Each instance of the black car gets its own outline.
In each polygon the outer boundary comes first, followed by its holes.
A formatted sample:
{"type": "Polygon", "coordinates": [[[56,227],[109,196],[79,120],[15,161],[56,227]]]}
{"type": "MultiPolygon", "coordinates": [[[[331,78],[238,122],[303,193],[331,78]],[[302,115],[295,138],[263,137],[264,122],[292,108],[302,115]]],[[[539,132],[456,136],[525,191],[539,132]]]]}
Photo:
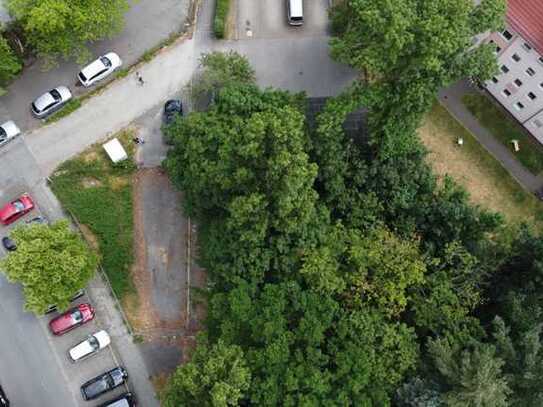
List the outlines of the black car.
{"type": "Polygon", "coordinates": [[[7,236],[2,238],[2,243],[6,250],[11,251],[15,251],[17,248],[16,242],[7,236]]]}
{"type": "Polygon", "coordinates": [[[38,216],[26,221],[26,224],[48,224],[48,219],[43,216],[38,216]]]}
{"type": "Polygon", "coordinates": [[[183,115],[183,111],[182,102],[176,99],[171,99],[173,100],[169,100],[165,103],[164,110],[164,123],[167,125],[173,122],[178,115],[181,116],[183,115]]]}
{"type": "MultiPolygon", "coordinates": [[[[75,295],[70,299],[70,302],[73,302],[84,295],[85,295],[85,291],[82,289],[78,291],[77,291],[75,295]]],[[[57,306],[55,305],[49,305],[49,306],[45,312],[45,314],[47,314],[53,312],[57,310],[57,306]]]]}
{"type": "Polygon", "coordinates": [[[0,407],[9,407],[10,403],[6,395],[1,386],[0,387],[0,407]]]}
{"type": "Polygon", "coordinates": [[[128,377],[126,370],[122,367],[119,366],[88,381],[81,386],[81,392],[84,400],[92,400],[109,391],[110,391],[124,383],[128,377]]]}
{"type": "Polygon", "coordinates": [[[105,403],[99,405],[98,407],[136,407],[136,400],[133,394],[131,393],[125,393],[120,396],[105,403]]]}

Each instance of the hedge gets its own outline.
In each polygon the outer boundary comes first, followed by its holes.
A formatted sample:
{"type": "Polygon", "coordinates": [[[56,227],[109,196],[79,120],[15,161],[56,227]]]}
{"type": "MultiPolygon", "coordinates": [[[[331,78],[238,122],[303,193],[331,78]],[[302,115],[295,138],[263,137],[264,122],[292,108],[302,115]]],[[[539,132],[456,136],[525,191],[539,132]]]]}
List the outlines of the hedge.
{"type": "Polygon", "coordinates": [[[216,38],[221,39],[225,37],[225,32],[230,4],[230,0],[216,0],[215,15],[213,25],[213,30],[216,38]]]}

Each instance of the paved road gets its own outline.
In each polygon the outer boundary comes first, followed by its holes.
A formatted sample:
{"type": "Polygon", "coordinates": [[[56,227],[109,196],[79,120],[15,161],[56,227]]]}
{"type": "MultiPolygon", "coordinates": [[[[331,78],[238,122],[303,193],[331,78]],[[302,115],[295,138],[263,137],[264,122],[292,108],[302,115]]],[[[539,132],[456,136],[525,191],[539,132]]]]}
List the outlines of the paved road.
{"type": "MultiPolygon", "coordinates": [[[[126,16],[125,28],[121,34],[113,38],[98,42],[90,46],[93,55],[98,56],[112,50],[116,51],[122,59],[125,66],[132,64],[146,51],[167,38],[171,34],[182,30],[186,21],[188,7],[190,0],[131,0],[131,7],[126,16]]],[[[81,87],[75,88],[76,75],[80,68],[75,62],[63,61],[56,68],[44,71],[39,61],[24,70],[24,74],[10,85],[7,95],[0,97],[0,122],[10,119],[14,120],[23,131],[34,129],[40,126],[41,122],[31,116],[29,108],[30,102],[46,91],[59,85],[68,85],[77,96],[86,90],[81,87]]]]}

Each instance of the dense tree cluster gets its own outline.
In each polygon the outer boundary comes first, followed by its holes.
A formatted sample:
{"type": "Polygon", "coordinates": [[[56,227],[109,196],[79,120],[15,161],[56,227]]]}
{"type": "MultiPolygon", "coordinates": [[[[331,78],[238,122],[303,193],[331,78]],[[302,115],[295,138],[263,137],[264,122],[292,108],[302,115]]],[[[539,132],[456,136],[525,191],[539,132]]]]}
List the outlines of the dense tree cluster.
{"type": "Polygon", "coordinates": [[[184,191],[187,211],[199,221],[200,262],[208,269],[208,328],[190,363],[178,369],[162,397],[166,406],[199,404],[213,406],[243,405],[478,406],[534,406],[542,404],[541,382],[543,363],[541,347],[543,239],[526,227],[514,228],[505,224],[501,215],[470,204],[467,193],[451,179],[437,180],[425,160],[425,152],[415,133],[426,107],[430,105],[436,87],[467,71],[439,75],[452,68],[445,61],[453,58],[462,67],[478,61],[465,41],[435,53],[435,61],[424,68],[424,76],[434,76],[432,91],[420,93],[394,76],[410,74],[389,68],[417,59],[407,51],[432,39],[424,15],[447,26],[447,11],[465,19],[466,32],[494,26],[500,18],[500,2],[483,1],[478,9],[466,1],[441,2],[413,1],[410,8],[393,1],[363,13],[355,8],[374,2],[357,0],[343,2],[352,15],[343,15],[344,22],[387,12],[386,8],[398,8],[409,20],[380,25],[385,31],[394,23],[422,39],[398,38],[395,46],[402,51],[396,60],[378,61],[385,56],[353,50],[368,66],[359,66],[373,79],[361,82],[328,103],[312,125],[306,122],[304,96],[271,89],[261,90],[249,81],[223,81],[212,88],[212,103],[206,112],[195,113],[165,129],[174,145],[164,165],[177,186],[184,191]],[[370,137],[349,139],[342,125],[347,114],[359,106],[366,107],[370,137]],[[414,21],[421,25],[421,32],[413,29],[414,21]]]}

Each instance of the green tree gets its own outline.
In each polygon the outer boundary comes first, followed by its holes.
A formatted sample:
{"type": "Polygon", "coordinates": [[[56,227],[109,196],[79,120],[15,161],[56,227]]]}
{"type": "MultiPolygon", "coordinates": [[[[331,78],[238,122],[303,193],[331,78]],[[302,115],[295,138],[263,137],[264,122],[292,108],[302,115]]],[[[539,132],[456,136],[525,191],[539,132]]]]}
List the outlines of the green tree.
{"type": "Polygon", "coordinates": [[[429,352],[442,379],[445,387],[443,396],[448,406],[455,407],[504,407],[508,405],[508,397],[511,391],[502,371],[505,362],[496,355],[496,351],[493,345],[477,343],[471,349],[463,347],[457,343],[443,338],[429,341],[429,352]]]}
{"type": "Polygon", "coordinates": [[[4,94],[5,92],[4,86],[19,73],[22,68],[22,65],[20,60],[13,51],[10,47],[6,39],[0,34],[0,95],[4,94]]]}
{"type": "Polygon", "coordinates": [[[87,47],[88,43],[111,37],[123,30],[124,14],[129,8],[127,0],[110,0],[106,2],[102,0],[8,0],[7,5],[11,15],[15,17],[21,24],[29,43],[39,55],[45,58],[51,63],[59,57],[68,58],[74,57],[80,63],[88,60],[91,54],[87,47]]]}
{"type": "Polygon", "coordinates": [[[383,314],[392,316],[400,314],[408,304],[408,288],[423,284],[426,268],[418,249],[416,242],[402,241],[384,228],[379,228],[364,235],[352,230],[346,251],[346,279],[348,283],[347,302],[359,306],[364,303],[368,303],[378,308],[383,314]]]}
{"type": "Polygon", "coordinates": [[[190,362],[177,368],[171,377],[161,397],[162,404],[167,407],[190,406],[220,407],[237,406],[249,388],[251,377],[250,370],[247,365],[243,352],[239,346],[225,344],[221,339],[215,345],[210,345],[204,336],[199,336],[198,345],[195,350],[190,362]]]}
{"type": "Polygon", "coordinates": [[[83,288],[93,276],[99,260],[78,234],[72,231],[67,221],[60,221],[50,226],[44,225],[21,226],[14,229],[11,235],[17,245],[17,249],[0,262],[0,267],[10,281],[22,284],[25,297],[25,309],[41,315],[49,305],[56,304],[60,310],[67,308],[74,293],[83,288]]]}
{"type": "Polygon", "coordinates": [[[226,52],[220,52],[218,51],[202,54],[199,60],[200,71],[193,82],[192,87],[192,93],[193,97],[198,98],[206,94],[211,94],[215,93],[224,87],[236,84],[255,84],[255,72],[246,57],[232,50],[226,52]]]}
{"type": "MultiPolygon", "coordinates": [[[[340,7],[332,12],[332,19],[342,21],[343,26],[331,43],[331,54],[338,60],[354,67],[366,74],[367,78],[379,81],[392,82],[399,78],[403,81],[421,78],[434,90],[476,69],[473,66],[479,63],[478,58],[470,58],[474,54],[491,52],[487,47],[472,48],[472,39],[476,34],[499,28],[504,22],[505,0],[486,0],[477,6],[470,2],[462,0],[392,0],[384,2],[377,0],[347,0],[340,7]]],[[[486,80],[493,71],[480,72],[486,80]]],[[[333,26],[341,27],[340,23],[333,26]]]]}

